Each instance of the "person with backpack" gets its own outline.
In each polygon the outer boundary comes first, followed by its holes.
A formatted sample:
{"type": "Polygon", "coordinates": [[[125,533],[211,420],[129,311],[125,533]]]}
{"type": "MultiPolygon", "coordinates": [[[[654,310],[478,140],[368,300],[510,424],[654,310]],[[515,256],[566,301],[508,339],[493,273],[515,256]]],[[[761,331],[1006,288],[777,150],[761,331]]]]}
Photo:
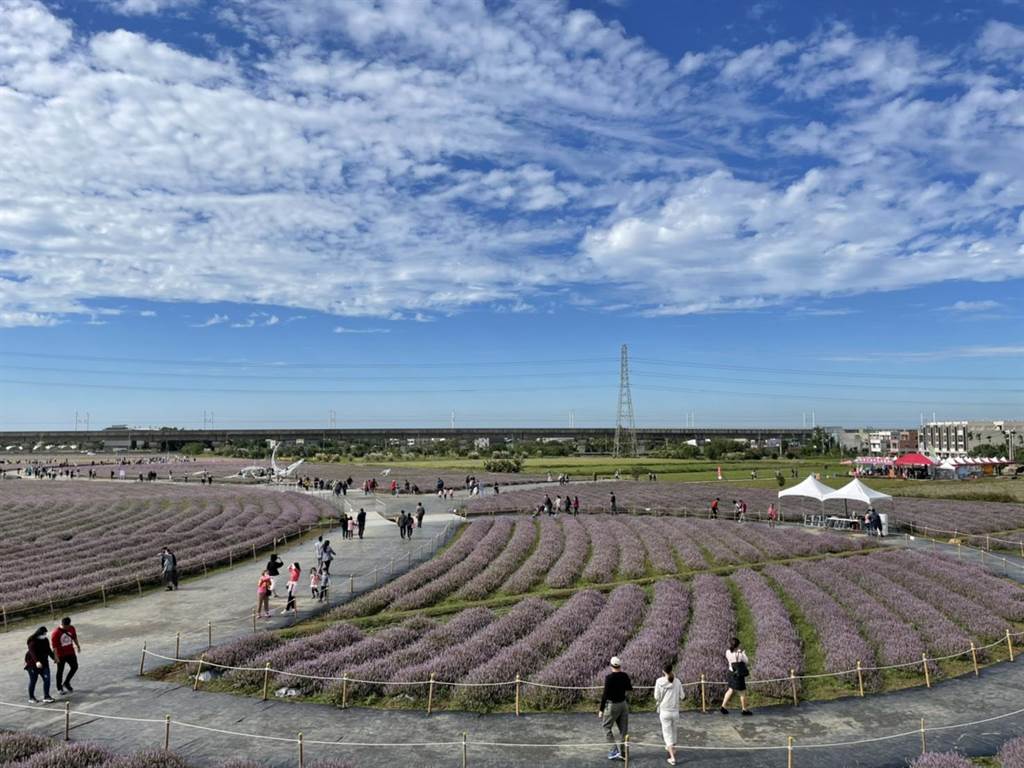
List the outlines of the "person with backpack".
{"type": "Polygon", "coordinates": [[[27,650],[25,656],[25,668],[29,677],[28,693],[30,703],[35,704],[41,703],[35,696],[37,681],[41,678],[43,682],[43,703],[54,703],[50,695],[50,672],[49,661],[54,655],[47,637],[47,630],[46,626],[41,626],[27,639],[27,650]]]}
{"type": "Polygon", "coordinates": [[[81,651],[80,643],[77,637],[77,632],[71,621],[70,617],[64,617],[59,626],[54,629],[51,635],[51,643],[57,664],[56,680],[57,690],[60,695],[70,694],[74,692],[71,681],[78,669],[77,653],[81,651]],[[65,678],[65,669],[69,670],[65,678]]]}
{"type": "Polygon", "coordinates": [[[734,692],[739,692],[740,698],[742,715],[748,716],[753,713],[747,708],[746,679],[749,675],[749,660],[746,653],[742,650],[739,639],[734,637],[730,641],[726,656],[728,667],[727,681],[729,686],[724,696],[720,711],[724,715],[730,714],[727,706],[734,692]]]}
{"type": "Polygon", "coordinates": [[[671,663],[667,663],[663,669],[665,674],[656,681],[654,689],[654,698],[662,728],[663,737],[666,749],[669,754],[667,761],[670,765],[676,765],[676,756],[675,747],[679,718],[680,703],[683,697],[683,688],[681,682],[673,675],[673,667],[671,663]]]}
{"type": "Polygon", "coordinates": [[[270,594],[274,597],[279,597],[276,593],[276,585],[280,572],[280,568],[284,566],[284,562],[280,558],[276,552],[271,554],[265,569],[266,574],[270,577],[270,594]]]}
{"type": "Polygon", "coordinates": [[[625,739],[628,732],[629,706],[627,695],[632,689],[631,681],[627,673],[621,671],[621,660],[616,655],[609,660],[611,671],[605,678],[598,716],[602,718],[602,722],[609,747],[608,759],[624,760],[625,739]],[[618,727],[620,742],[617,744],[613,731],[613,727],[618,727]]]}

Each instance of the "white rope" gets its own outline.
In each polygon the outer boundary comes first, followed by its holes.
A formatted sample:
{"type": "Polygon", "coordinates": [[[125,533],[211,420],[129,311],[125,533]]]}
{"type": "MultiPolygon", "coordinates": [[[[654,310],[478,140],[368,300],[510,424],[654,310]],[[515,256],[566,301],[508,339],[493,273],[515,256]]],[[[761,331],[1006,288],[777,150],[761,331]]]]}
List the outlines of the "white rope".
{"type": "MultiPolygon", "coordinates": [[[[361,748],[396,748],[403,745],[421,749],[427,746],[491,746],[499,748],[589,749],[605,746],[605,742],[548,742],[544,743],[504,741],[406,741],[397,743],[376,741],[320,741],[303,739],[303,743],[325,746],[357,746],[361,748]]],[[[816,743],[793,743],[793,750],[825,750],[908,737],[925,733],[968,728],[1004,720],[1024,714],[1023,708],[1015,711],[963,723],[933,726],[864,738],[816,743]]],[[[790,749],[787,744],[698,745],[678,744],[675,749],[699,752],[750,752],[773,751],[790,749]]],[[[278,736],[261,733],[248,733],[171,720],[171,725],[224,735],[292,743],[296,743],[299,739],[289,736],[278,736]]],[[[73,717],[162,725],[168,722],[164,719],[124,717],[72,710],[69,714],[73,717]]],[[[43,707],[0,701],[0,706],[18,710],[44,711],[43,707]]],[[[647,746],[661,750],[664,744],[657,742],[632,741],[630,746],[647,746]]],[[[46,711],[58,716],[62,714],[58,709],[46,711]]]]}

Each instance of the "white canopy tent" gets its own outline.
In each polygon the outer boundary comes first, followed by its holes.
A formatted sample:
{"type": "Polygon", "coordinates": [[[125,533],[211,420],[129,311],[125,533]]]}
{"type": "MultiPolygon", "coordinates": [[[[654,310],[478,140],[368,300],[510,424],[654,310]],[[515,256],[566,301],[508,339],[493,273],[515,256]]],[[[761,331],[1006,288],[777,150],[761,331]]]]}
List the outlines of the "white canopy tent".
{"type": "Polygon", "coordinates": [[[872,489],[862,482],[859,478],[855,478],[846,485],[839,489],[831,492],[825,497],[825,500],[833,500],[856,501],[870,505],[873,505],[876,501],[885,500],[892,500],[892,496],[872,489]]]}
{"type": "MultiPolygon", "coordinates": [[[[818,501],[822,506],[822,515],[824,512],[824,500],[830,494],[834,492],[834,489],[822,483],[816,478],[813,473],[798,484],[790,488],[779,491],[778,496],[780,500],[779,505],[779,518],[782,519],[782,498],[788,496],[810,498],[818,501]]],[[[805,523],[807,519],[807,515],[805,514],[805,523]]]]}

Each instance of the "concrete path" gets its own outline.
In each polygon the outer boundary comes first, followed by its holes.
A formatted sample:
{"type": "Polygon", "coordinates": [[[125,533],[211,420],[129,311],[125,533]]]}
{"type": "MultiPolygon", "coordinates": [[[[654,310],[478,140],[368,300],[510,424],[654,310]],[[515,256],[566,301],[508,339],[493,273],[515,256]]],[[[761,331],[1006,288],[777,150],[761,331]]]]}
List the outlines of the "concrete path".
{"type": "MultiPolygon", "coordinates": [[[[171,747],[199,766],[215,766],[229,757],[248,756],[267,766],[298,766],[298,732],[304,733],[306,766],[318,759],[345,758],[358,768],[392,766],[398,762],[454,767],[463,765],[462,733],[468,733],[467,764],[472,767],[607,765],[602,733],[596,714],[479,715],[354,709],[342,711],[332,707],[207,693],[137,678],[140,642],[145,638],[158,649],[172,646],[175,627],[188,620],[198,625],[203,636],[186,647],[205,646],[205,624],[210,613],[241,623],[236,635],[252,630],[247,624],[257,566],[250,565],[185,584],[181,592],[152,594],[111,607],[80,612],[76,617],[85,645],[74,711],[153,719],[145,725],[75,716],[73,739],[99,741],[122,751],[163,745],[165,712],[178,721],[239,733],[293,738],[297,741],[258,741],[246,735],[226,736],[172,725],[171,747]],[[522,747],[483,746],[479,743],[549,745],[522,747]],[[420,746],[420,742],[453,742],[445,746],[420,746]],[[388,747],[360,745],[390,743],[388,747]]],[[[794,766],[897,768],[920,752],[920,719],[930,728],[982,720],[1024,707],[1024,659],[982,671],[981,679],[961,678],[921,689],[837,701],[762,709],[750,718],[686,713],[681,720],[682,765],[785,767],[787,735],[795,737],[794,766]],[[896,739],[817,749],[808,746],[869,739],[906,732],[896,739]]],[[[958,749],[969,754],[992,754],[1004,740],[1024,732],[1023,712],[1011,718],[926,735],[929,749],[958,749]]],[[[365,542],[341,542],[341,571],[372,566],[403,551],[394,528],[379,518],[365,542]]],[[[632,717],[633,766],[665,765],[658,720],[649,712],[632,717]]],[[[64,716],[58,705],[19,710],[0,707],[0,726],[35,730],[55,735],[62,733],[64,716]]],[[[20,667],[25,632],[0,637],[3,658],[16,660],[0,674],[3,701],[23,702],[25,674],[20,667]]],[[[441,530],[445,521],[436,498],[426,497],[428,530],[441,530]]],[[[286,561],[311,553],[310,543],[281,554],[286,561]]],[[[382,499],[383,512],[410,501],[382,499]]],[[[932,547],[931,543],[916,541],[909,545],[932,547]]],[[[1023,581],[1024,570],[1011,569],[1023,581]]]]}

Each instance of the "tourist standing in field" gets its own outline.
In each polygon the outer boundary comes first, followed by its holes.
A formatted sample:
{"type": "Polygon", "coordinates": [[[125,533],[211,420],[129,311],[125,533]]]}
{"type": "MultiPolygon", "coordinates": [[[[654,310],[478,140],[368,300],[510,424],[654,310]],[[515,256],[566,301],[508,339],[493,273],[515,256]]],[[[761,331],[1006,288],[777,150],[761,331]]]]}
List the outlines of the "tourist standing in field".
{"type": "Polygon", "coordinates": [[[610,492],[610,510],[613,514],[617,513],[617,500],[614,492],[610,492]]]}
{"type": "Polygon", "coordinates": [[[280,558],[276,552],[271,554],[266,567],[266,574],[271,578],[270,588],[270,592],[273,597],[279,597],[276,593],[276,585],[280,571],[279,569],[284,566],[284,562],[280,558]]]}
{"type": "Polygon", "coordinates": [[[271,591],[272,580],[266,569],[261,572],[257,587],[257,614],[264,618],[271,618],[269,603],[271,591]]]}
{"type": "Polygon", "coordinates": [[[625,738],[628,733],[629,707],[627,695],[633,689],[629,675],[621,670],[621,660],[615,655],[609,660],[611,671],[605,678],[598,716],[602,718],[602,722],[609,747],[608,759],[624,759],[625,738]],[[620,740],[617,744],[613,731],[614,726],[618,728],[620,740]]]}
{"type": "Polygon", "coordinates": [[[727,705],[735,691],[740,694],[741,707],[741,714],[749,716],[753,713],[747,708],[746,679],[749,674],[749,660],[746,653],[742,649],[738,638],[732,638],[726,653],[726,658],[728,665],[727,681],[729,686],[724,696],[720,711],[724,716],[730,714],[727,705]]]}
{"type": "Polygon", "coordinates": [[[71,621],[70,617],[64,617],[59,626],[54,629],[51,635],[51,643],[57,663],[56,683],[58,693],[62,695],[66,693],[73,693],[74,689],[71,685],[71,681],[78,669],[77,654],[81,649],[76,630],[71,621]],[[65,678],[65,669],[69,670],[65,678]]]}
{"type": "Polygon", "coordinates": [[[767,515],[770,528],[775,528],[777,521],[778,517],[778,513],[776,507],[774,503],[770,503],[768,509],[767,515]]]}
{"type": "Polygon", "coordinates": [[[50,693],[50,674],[49,661],[54,655],[47,637],[47,630],[45,626],[41,626],[27,639],[27,651],[25,657],[25,668],[29,677],[28,693],[30,703],[40,703],[35,697],[35,693],[37,681],[41,678],[43,682],[43,703],[53,703],[50,693]]]}
{"type": "Polygon", "coordinates": [[[710,508],[710,519],[717,519],[718,515],[719,503],[720,500],[717,496],[712,502],[710,508]]]}
{"type": "Polygon", "coordinates": [[[674,676],[672,663],[664,665],[664,675],[656,681],[654,689],[654,698],[662,728],[663,737],[669,756],[667,762],[672,765],[676,764],[675,742],[678,728],[680,702],[683,696],[683,688],[681,682],[674,676]]]}
{"type": "Polygon", "coordinates": [[[357,515],[358,535],[360,539],[363,539],[366,521],[366,514],[363,508],[360,509],[357,515]]]}

